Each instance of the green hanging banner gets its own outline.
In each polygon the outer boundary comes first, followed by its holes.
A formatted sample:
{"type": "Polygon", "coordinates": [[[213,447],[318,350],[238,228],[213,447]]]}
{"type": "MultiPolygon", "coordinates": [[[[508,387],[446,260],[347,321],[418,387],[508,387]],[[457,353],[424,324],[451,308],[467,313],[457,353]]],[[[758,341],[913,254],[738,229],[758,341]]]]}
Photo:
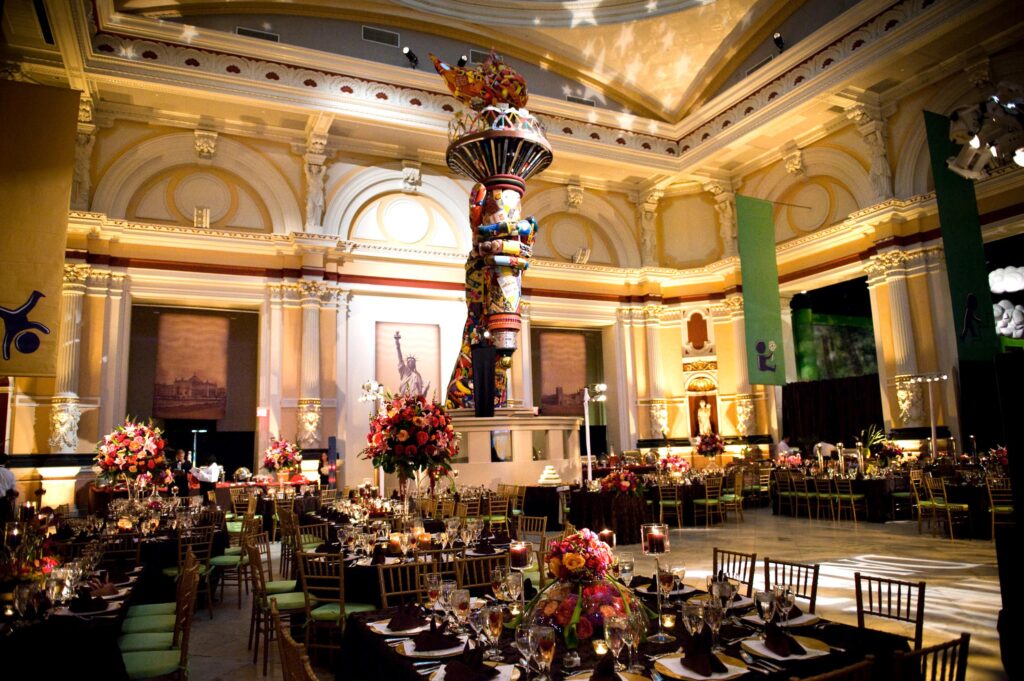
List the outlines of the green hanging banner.
{"type": "Polygon", "coordinates": [[[946,166],[947,159],[958,154],[960,147],[949,138],[949,118],[926,110],[924,115],[936,195],[957,342],[959,360],[993,361],[998,350],[998,342],[993,315],[993,307],[985,264],[985,257],[973,182],[954,173],[946,166]]]}
{"type": "Polygon", "coordinates": [[[746,352],[750,385],[782,385],[786,383],[777,262],[772,202],[736,195],[736,208],[743,300],[746,352]]]}

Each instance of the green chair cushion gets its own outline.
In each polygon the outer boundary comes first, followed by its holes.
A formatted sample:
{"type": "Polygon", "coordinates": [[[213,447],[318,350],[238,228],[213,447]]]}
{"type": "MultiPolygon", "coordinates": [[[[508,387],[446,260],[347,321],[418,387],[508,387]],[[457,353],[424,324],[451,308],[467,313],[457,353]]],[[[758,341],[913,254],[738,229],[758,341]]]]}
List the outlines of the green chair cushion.
{"type": "Polygon", "coordinates": [[[859,501],[864,499],[866,497],[862,494],[834,494],[830,496],[835,500],[854,501],[859,501]]]}
{"type": "Polygon", "coordinates": [[[168,675],[175,673],[179,668],[181,653],[175,650],[167,651],[151,651],[123,652],[122,656],[129,679],[146,679],[168,675]]]}
{"type": "Polygon", "coordinates": [[[240,546],[230,546],[225,549],[224,555],[233,556],[237,556],[241,555],[242,549],[240,546]]]}
{"type": "Polygon", "coordinates": [[[784,491],[779,493],[780,496],[785,497],[793,496],[795,493],[791,491],[784,491]]]}
{"type": "Polygon", "coordinates": [[[539,589],[540,581],[540,574],[539,570],[524,570],[522,572],[524,580],[529,579],[534,587],[535,588],[539,589]]]}
{"type": "Polygon", "coordinates": [[[1006,514],[1013,513],[1014,509],[1012,505],[1005,506],[999,505],[995,505],[992,510],[998,514],[1006,514]]]}
{"type": "Polygon", "coordinates": [[[507,522],[507,515],[489,515],[487,516],[482,516],[485,521],[493,523],[498,522],[507,522]]]}
{"type": "Polygon", "coordinates": [[[662,500],[658,503],[662,506],[678,506],[682,504],[682,500],[670,501],[662,500]]]}
{"type": "Polygon", "coordinates": [[[743,492],[749,492],[756,493],[761,491],[761,487],[758,485],[754,485],[750,486],[743,486],[743,492]]]}
{"type": "Polygon", "coordinates": [[[176,611],[178,605],[174,602],[165,602],[163,603],[156,603],[136,605],[129,608],[126,615],[127,618],[155,615],[173,615],[176,611]]]}
{"type": "Polygon", "coordinates": [[[924,500],[918,502],[919,507],[924,508],[932,508],[936,506],[935,502],[924,500]]]}
{"type": "Polygon", "coordinates": [[[692,501],[696,505],[706,505],[713,506],[719,504],[719,499],[696,499],[692,501]]]}
{"type": "MultiPolygon", "coordinates": [[[[165,576],[173,578],[177,578],[179,572],[177,567],[169,567],[163,569],[162,572],[165,576]]],[[[198,572],[200,576],[205,576],[210,568],[205,564],[200,564],[198,567],[198,572]]]]}
{"type": "Polygon", "coordinates": [[[908,492],[894,492],[890,495],[893,497],[900,498],[908,498],[912,496],[912,493],[908,492]]]}
{"type": "Polygon", "coordinates": [[[740,496],[733,494],[724,494],[719,498],[723,501],[730,502],[738,501],[742,500],[742,496],[740,496]]]}
{"type": "Polygon", "coordinates": [[[229,534],[238,534],[242,531],[242,527],[243,523],[240,521],[235,521],[231,522],[226,522],[226,529],[229,534]]]}
{"type": "Polygon", "coordinates": [[[317,542],[303,543],[302,548],[303,552],[313,552],[323,544],[323,542],[318,540],[317,542]]]}
{"type": "Polygon", "coordinates": [[[947,509],[953,511],[963,511],[965,512],[969,510],[969,504],[959,503],[935,502],[935,508],[943,509],[947,509]]]}
{"type": "Polygon", "coordinates": [[[304,545],[313,544],[318,546],[325,541],[316,535],[310,534],[302,534],[300,537],[300,542],[304,545]]]}
{"type": "MultiPolygon", "coordinates": [[[[329,603],[310,610],[310,616],[315,621],[337,621],[340,616],[340,604],[336,603],[329,603]]],[[[345,605],[346,614],[374,611],[380,609],[376,605],[364,603],[347,602],[345,605]]]]}
{"type": "Polygon", "coordinates": [[[176,618],[174,614],[167,615],[152,615],[126,618],[122,624],[121,630],[123,634],[148,633],[173,632],[176,618]]]}
{"type": "Polygon", "coordinates": [[[268,594],[279,594],[296,591],[297,586],[297,580],[275,580],[266,583],[266,590],[268,594]]]}
{"type": "Polygon", "coordinates": [[[226,555],[216,556],[210,559],[211,566],[217,566],[230,568],[234,568],[243,565],[248,565],[248,556],[232,555],[226,555]]]}
{"type": "Polygon", "coordinates": [[[173,632],[161,632],[159,633],[142,633],[130,634],[122,636],[118,639],[118,646],[122,652],[152,651],[169,650],[173,649],[173,632]]]}
{"type": "Polygon", "coordinates": [[[268,594],[268,600],[272,598],[277,600],[278,610],[296,610],[305,608],[305,595],[301,592],[292,592],[273,594],[268,594]]]}
{"type": "Polygon", "coordinates": [[[511,513],[515,516],[523,515],[523,511],[520,509],[513,509],[511,513]]]}
{"type": "Polygon", "coordinates": [[[232,512],[226,512],[225,515],[225,521],[229,521],[233,520],[238,517],[237,515],[232,512]]]}

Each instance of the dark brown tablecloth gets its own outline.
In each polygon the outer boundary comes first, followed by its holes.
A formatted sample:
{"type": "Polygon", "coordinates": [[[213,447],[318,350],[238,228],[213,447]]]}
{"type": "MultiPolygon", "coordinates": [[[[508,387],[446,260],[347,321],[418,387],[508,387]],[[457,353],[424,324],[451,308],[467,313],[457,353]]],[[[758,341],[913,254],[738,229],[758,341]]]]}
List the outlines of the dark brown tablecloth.
{"type": "Polygon", "coordinates": [[[640,525],[650,521],[650,511],[645,497],[628,494],[584,491],[580,490],[572,492],[570,504],[570,520],[577,528],[588,528],[596,532],[606,529],[612,529],[616,534],[617,544],[640,544],[640,525]]]}

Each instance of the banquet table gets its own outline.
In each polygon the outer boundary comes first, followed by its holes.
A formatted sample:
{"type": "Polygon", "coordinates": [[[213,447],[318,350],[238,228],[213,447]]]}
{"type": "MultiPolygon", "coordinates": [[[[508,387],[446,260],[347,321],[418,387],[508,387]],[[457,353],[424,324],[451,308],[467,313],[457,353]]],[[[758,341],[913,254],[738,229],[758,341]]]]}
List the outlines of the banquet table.
{"type": "Polygon", "coordinates": [[[606,529],[614,530],[618,544],[640,544],[640,524],[650,521],[650,511],[645,497],[629,494],[576,490],[571,493],[570,508],[570,521],[577,527],[590,529],[596,532],[606,529]]]}
{"type": "MultiPolygon", "coordinates": [[[[858,520],[864,520],[868,522],[883,523],[893,520],[892,513],[892,492],[906,492],[909,488],[908,479],[902,476],[889,477],[856,479],[851,481],[853,494],[863,494],[867,505],[867,515],[862,517],[858,511],[858,520]]],[[[772,508],[775,515],[780,514],[780,501],[774,476],[771,483],[772,508]]],[[[812,484],[812,480],[808,478],[808,486],[812,484]]],[[[807,512],[801,509],[802,514],[807,512]]]]}
{"type": "MultiPolygon", "coordinates": [[[[678,491],[678,497],[682,503],[683,526],[690,527],[697,525],[694,508],[694,499],[705,498],[705,488],[703,483],[697,482],[689,484],[679,484],[675,486],[678,491]]],[[[651,501],[652,520],[657,521],[659,517],[660,503],[659,491],[657,486],[652,485],[647,487],[646,499],[651,501]]],[[[677,521],[669,514],[666,521],[670,526],[676,526],[677,521]]],[[[701,526],[704,522],[702,515],[701,526]]]]}
{"type": "Polygon", "coordinates": [[[560,530],[563,524],[560,514],[559,489],[563,486],[545,485],[532,485],[526,487],[523,505],[523,514],[529,516],[547,516],[547,533],[560,530]]]}
{"type": "MultiPolygon", "coordinates": [[[[832,670],[861,661],[868,654],[875,655],[876,667],[871,679],[889,679],[893,651],[909,651],[908,640],[894,634],[821,620],[816,625],[795,629],[794,634],[820,640],[831,648],[828,655],[812,659],[776,662],[783,671],[766,674],[749,672],[741,678],[787,681],[792,676],[804,677],[832,670]]],[[[372,612],[351,614],[348,618],[339,662],[336,667],[336,679],[343,681],[378,678],[393,681],[421,681],[426,677],[420,674],[413,660],[401,656],[389,643],[389,638],[373,633],[367,623],[389,619],[397,609],[389,608],[372,612]]],[[[723,625],[721,637],[727,655],[739,658],[740,644],[738,638],[757,635],[753,628],[723,625]]],[[[640,658],[649,671],[652,657],[673,652],[680,646],[678,642],[658,645],[647,642],[640,645],[640,658]]],[[[582,641],[577,651],[581,659],[581,666],[570,673],[593,669],[598,659],[589,641],[582,641]]],[[[519,661],[511,630],[506,629],[498,643],[506,664],[519,661]]],[[[564,644],[560,643],[552,669],[552,678],[561,681],[567,675],[560,665],[564,644]]]]}

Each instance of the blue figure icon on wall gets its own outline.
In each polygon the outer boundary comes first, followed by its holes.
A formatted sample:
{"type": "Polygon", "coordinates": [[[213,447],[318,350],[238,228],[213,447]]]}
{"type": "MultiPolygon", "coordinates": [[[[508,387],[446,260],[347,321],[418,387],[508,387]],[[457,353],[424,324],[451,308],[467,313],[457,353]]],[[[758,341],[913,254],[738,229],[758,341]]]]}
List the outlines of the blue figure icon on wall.
{"type": "Polygon", "coordinates": [[[11,309],[0,306],[0,318],[3,322],[4,328],[2,347],[2,355],[4,360],[10,360],[12,343],[17,351],[24,354],[34,353],[41,346],[40,336],[33,331],[39,331],[46,334],[50,333],[49,328],[40,323],[29,320],[29,314],[41,298],[46,297],[40,291],[34,290],[24,304],[15,309],[11,309]]]}
{"type": "Polygon", "coordinates": [[[755,345],[755,350],[758,356],[758,364],[759,370],[772,372],[776,371],[776,366],[773,362],[774,356],[777,346],[774,341],[767,341],[759,340],[755,345]]]}

